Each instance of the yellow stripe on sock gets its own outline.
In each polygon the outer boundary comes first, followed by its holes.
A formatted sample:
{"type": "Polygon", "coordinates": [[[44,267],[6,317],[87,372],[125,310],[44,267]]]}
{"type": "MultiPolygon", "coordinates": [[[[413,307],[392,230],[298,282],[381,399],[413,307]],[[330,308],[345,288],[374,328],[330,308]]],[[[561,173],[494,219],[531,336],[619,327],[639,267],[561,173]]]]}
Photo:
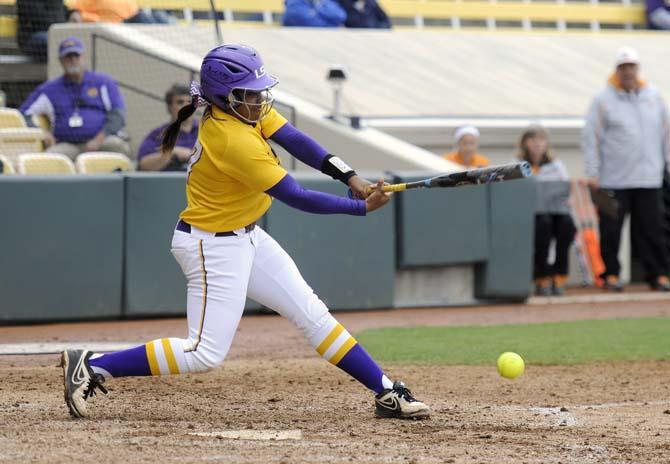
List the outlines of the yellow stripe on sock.
{"type": "Polygon", "coordinates": [[[169,339],[165,338],[160,340],[161,341],[168,365],[170,374],[180,374],[179,370],[174,353],[173,352],[169,339]]]}
{"type": "Polygon", "coordinates": [[[331,331],[329,334],[321,343],[316,349],[319,355],[323,356],[330,346],[344,330],[344,327],[338,323],[331,331]]]}
{"type": "Polygon", "coordinates": [[[152,341],[145,344],[146,352],[150,368],[151,373],[154,377],[161,374],[159,366],[156,355],[155,348],[152,341]]]}
{"type": "Polygon", "coordinates": [[[357,342],[354,338],[350,336],[347,340],[339,349],[329,360],[332,364],[337,365],[341,360],[357,343],[357,342]]]}

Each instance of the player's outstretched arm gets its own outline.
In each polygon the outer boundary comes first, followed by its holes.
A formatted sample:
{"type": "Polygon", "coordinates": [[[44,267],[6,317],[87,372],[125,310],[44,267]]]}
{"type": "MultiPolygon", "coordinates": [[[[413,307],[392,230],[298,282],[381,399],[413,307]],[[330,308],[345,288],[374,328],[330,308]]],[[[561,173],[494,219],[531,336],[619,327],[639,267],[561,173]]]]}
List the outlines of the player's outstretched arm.
{"type": "Polygon", "coordinates": [[[283,126],[274,133],[270,138],[296,158],[311,167],[320,171],[323,163],[328,154],[327,150],[317,142],[287,122],[283,126]]]}
{"type": "Polygon", "coordinates": [[[363,187],[367,187],[370,183],[358,177],[355,171],[344,162],[337,157],[328,153],[328,151],[316,141],[287,122],[269,138],[281,146],[293,156],[311,167],[335,179],[340,181],[351,188],[356,194],[359,190],[366,191],[363,187]]]}
{"type": "Polygon", "coordinates": [[[351,199],[313,190],[306,189],[299,184],[290,174],[286,174],[276,185],[266,191],[266,193],[292,207],[303,211],[318,214],[345,214],[363,216],[368,212],[378,209],[389,201],[390,195],[386,194],[380,190],[376,191],[365,200],[351,199]]]}

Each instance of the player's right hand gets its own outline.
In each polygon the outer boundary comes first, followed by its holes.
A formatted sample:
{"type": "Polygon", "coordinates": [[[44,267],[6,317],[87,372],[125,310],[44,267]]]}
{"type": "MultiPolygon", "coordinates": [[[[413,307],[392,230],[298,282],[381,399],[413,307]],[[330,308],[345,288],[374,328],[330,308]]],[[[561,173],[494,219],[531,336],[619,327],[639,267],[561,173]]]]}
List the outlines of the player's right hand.
{"type": "Polygon", "coordinates": [[[366,199],[366,211],[371,212],[382,207],[383,206],[388,203],[393,194],[392,192],[387,193],[382,190],[384,184],[384,180],[380,179],[375,185],[375,189],[366,199]]]}

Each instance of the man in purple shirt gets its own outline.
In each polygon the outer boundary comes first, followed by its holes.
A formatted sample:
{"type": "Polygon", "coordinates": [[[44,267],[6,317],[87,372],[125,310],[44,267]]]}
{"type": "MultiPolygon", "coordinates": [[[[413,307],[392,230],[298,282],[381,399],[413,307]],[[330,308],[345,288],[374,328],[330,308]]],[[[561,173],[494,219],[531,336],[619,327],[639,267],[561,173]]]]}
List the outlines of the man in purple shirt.
{"type": "Polygon", "coordinates": [[[152,130],[145,138],[138,151],[137,158],[140,170],[151,171],[186,171],[189,159],[198,136],[198,126],[194,116],[189,117],[181,126],[178,138],[172,153],[166,155],[162,154],[160,149],[163,132],[170,123],[176,120],[179,110],[183,107],[191,103],[190,89],[186,86],[175,84],[166,92],[165,99],[167,106],[167,110],[171,117],[171,121],[152,130]]]}
{"type": "Polygon", "coordinates": [[[650,29],[670,30],[670,0],[646,0],[646,9],[648,24],[650,29]]]}
{"type": "Polygon", "coordinates": [[[30,95],[20,108],[29,123],[33,122],[31,116],[45,115],[50,120],[51,130],[45,132],[45,142],[48,152],[61,153],[75,159],[79,153],[94,151],[108,151],[129,155],[129,145],[120,135],[125,123],[125,107],[122,96],[115,81],[106,74],[85,70],[82,56],[85,50],[82,42],[77,37],[68,37],[61,42],[59,48],[59,58],[64,71],[64,76],[43,83],[30,95]]]}

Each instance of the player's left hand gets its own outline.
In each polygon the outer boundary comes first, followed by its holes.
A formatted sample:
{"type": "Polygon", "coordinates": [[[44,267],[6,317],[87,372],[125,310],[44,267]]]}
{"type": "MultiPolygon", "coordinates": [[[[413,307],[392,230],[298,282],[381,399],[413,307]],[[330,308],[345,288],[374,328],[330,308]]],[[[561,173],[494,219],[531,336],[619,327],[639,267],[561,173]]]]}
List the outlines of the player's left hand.
{"type": "Polygon", "coordinates": [[[353,193],[354,198],[361,199],[366,199],[368,196],[368,186],[374,185],[372,183],[365,179],[358,176],[359,175],[354,175],[348,180],[348,184],[352,193],[353,193]]]}
{"type": "Polygon", "coordinates": [[[375,211],[388,203],[393,194],[392,192],[384,192],[382,189],[386,184],[383,179],[381,179],[374,185],[374,189],[365,201],[366,201],[366,211],[369,212],[375,211]]]}

